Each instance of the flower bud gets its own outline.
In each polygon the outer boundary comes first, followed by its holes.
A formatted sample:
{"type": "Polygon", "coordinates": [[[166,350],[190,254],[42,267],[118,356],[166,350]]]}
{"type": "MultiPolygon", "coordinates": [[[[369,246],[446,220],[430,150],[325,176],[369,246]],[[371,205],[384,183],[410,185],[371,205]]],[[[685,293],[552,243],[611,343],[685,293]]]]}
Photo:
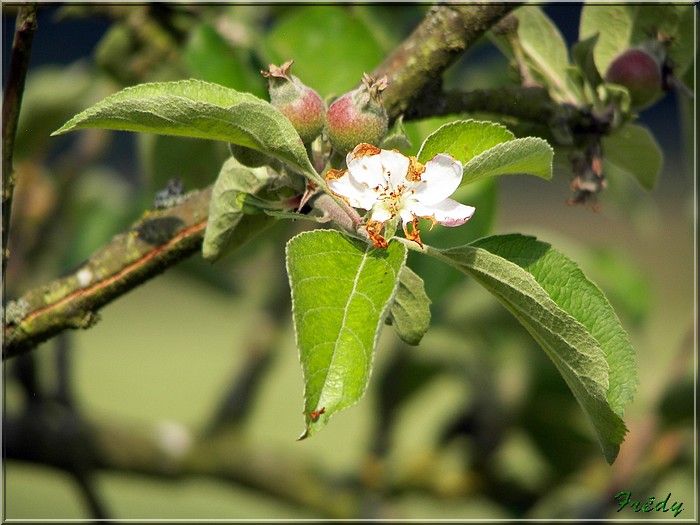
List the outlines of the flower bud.
{"type": "Polygon", "coordinates": [[[290,73],[292,60],[286,62],[281,66],[269,65],[269,72],[261,71],[262,75],[268,79],[268,88],[270,96],[270,102],[288,118],[305,144],[312,142],[322,132],[326,109],[324,101],[316,91],[303,84],[298,78],[290,73]]]}
{"type": "Polygon", "coordinates": [[[365,74],[360,87],[340,97],[331,104],[326,115],[326,132],[333,147],[339,154],[344,155],[353,149],[357,144],[364,143],[378,145],[387,132],[388,126],[388,116],[381,100],[380,94],[387,86],[386,76],[377,81],[365,74]]]}
{"type": "Polygon", "coordinates": [[[661,61],[646,49],[639,47],[626,50],[616,57],[610,64],[605,75],[605,81],[621,85],[627,88],[630,94],[631,107],[637,109],[646,107],[652,104],[662,92],[662,80],[661,61]]]}

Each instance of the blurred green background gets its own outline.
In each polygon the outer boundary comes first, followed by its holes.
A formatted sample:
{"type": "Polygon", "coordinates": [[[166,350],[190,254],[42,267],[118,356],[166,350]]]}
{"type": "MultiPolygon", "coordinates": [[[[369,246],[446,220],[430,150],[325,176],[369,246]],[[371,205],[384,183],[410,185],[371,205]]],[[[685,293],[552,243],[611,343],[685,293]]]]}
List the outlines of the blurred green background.
{"type": "MultiPolygon", "coordinates": [[[[630,431],[613,466],[605,464],[590,428],[556,369],[524,331],[487,292],[443,267],[413,260],[433,299],[431,328],[419,347],[405,347],[388,326],[380,338],[370,390],[359,404],[338,415],[324,431],[304,442],[295,441],[303,429],[303,385],[289,312],[282,243],[308,225],[287,222],[212,266],[195,257],[102,309],[98,325],[44,344],[31,355],[38,392],[54,392],[61,379],[55,356],[66,355],[74,407],[87,421],[139,437],[177,457],[219,435],[235,460],[238,479],[198,474],[183,477],[99,470],[93,486],[113,519],[323,519],[346,508],[348,494],[353,494],[350,517],[436,519],[663,518],[667,515],[619,510],[614,494],[628,490],[643,503],[651,496],[683,502],[682,519],[696,516],[694,420],[695,230],[692,102],[673,93],[640,116],[664,149],[664,168],[655,191],[647,194],[631,180],[611,178],[599,212],[565,204],[569,194],[566,156],[560,154],[552,183],[529,177],[510,177],[463,191],[459,199],[477,206],[476,219],[463,228],[425,235],[426,243],[462,244],[489,233],[519,232],[536,236],[570,256],[609,297],[638,352],[640,387],[625,416],[630,431]],[[237,423],[208,434],[222,400],[241,382],[241,373],[263,355],[262,374],[242,398],[250,403],[237,423]],[[328,499],[275,494],[273,478],[297,480],[299,494],[307,488],[306,474],[295,477],[297,470],[322,480],[328,499]]],[[[228,153],[224,145],[192,140],[91,131],[55,138],[47,136],[72,115],[121,87],[147,81],[196,77],[266,96],[258,69],[294,58],[294,73],[325,97],[347,92],[410,32],[424,15],[427,6],[339,6],[112,5],[90,4],[41,9],[21,121],[15,162],[20,179],[13,209],[12,256],[5,288],[9,299],[68,271],[140,216],[170,177],[181,176],[188,191],[211,184],[228,153]]],[[[85,519],[91,517],[75,480],[63,471],[28,461],[4,460],[4,519],[85,519]]],[[[506,60],[486,40],[451,68],[447,81],[466,89],[498,86],[512,81],[506,60]]],[[[4,413],[15,416],[28,406],[32,395],[15,362],[3,363],[4,413]]],[[[569,41],[575,40],[580,5],[546,7],[569,41]]],[[[16,10],[3,3],[3,77],[8,63],[16,10]]],[[[446,118],[406,124],[415,149],[446,118]]],[[[130,442],[115,431],[111,443],[127,448],[130,442]]]]}

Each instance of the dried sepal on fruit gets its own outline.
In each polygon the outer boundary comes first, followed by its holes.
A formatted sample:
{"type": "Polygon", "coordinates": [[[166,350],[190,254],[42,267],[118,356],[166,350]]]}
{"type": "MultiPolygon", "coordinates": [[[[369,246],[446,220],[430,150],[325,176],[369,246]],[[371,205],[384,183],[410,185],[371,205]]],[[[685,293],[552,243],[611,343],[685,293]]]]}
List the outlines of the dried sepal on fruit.
{"type": "Polygon", "coordinates": [[[380,95],[387,87],[387,77],[376,80],[365,73],[360,87],[343,95],[331,104],[326,115],[325,129],[332,146],[339,154],[344,155],[353,149],[355,145],[363,143],[378,144],[387,133],[389,120],[380,95]]]}

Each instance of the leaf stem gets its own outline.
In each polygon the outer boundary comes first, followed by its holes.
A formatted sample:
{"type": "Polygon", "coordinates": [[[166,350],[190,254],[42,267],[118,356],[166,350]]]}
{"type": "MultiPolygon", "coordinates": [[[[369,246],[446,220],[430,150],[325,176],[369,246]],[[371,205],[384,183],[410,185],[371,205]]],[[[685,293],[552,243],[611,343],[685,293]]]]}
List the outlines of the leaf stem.
{"type": "Polygon", "coordinates": [[[25,4],[20,7],[18,14],[6,89],[3,102],[2,119],[2,266],[2,279],[4,283],[7,263],[9,256],[7,245],[14,189],[16,185],[16,175],[13,164],[14,145],[20,111],[33,40],[37,25],[37,8],[35,4],[25,4]]]}

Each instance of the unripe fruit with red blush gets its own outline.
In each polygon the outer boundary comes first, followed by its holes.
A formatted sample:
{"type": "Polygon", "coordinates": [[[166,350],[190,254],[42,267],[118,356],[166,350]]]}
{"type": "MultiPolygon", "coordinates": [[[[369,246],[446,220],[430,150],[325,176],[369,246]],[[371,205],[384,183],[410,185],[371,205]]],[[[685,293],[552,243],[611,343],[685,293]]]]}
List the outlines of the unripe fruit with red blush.
{"type": "Polygon", "coordinates": [[[323,128],[326,109],[325,103],[317,92],[304,84],[290,72],[293,61],[289,60],[281,66],[269,65],[269,71],[260,73],[268,79],[268,89],[270,97],[270,102],[288,118],[305,144],[309,143],[319,136],[323,128]]]}
{"type": "Polygon", "coordinates": [[[334,101],[329,107],[326,116],[326,132],[333,148],[340,154],[344,155],[360,143],[378,145],[388,131],[388,116],[381,99],[380,93],[386,88],[387,82],[385,77],[377,81],[365,74],[362,80],[362,85],[357,89],[347,93],[334,101]]]}
{"type": "Polygon", "coordinates": [[[625,51],[616,57],[610,64],[605,75],[605,80],[612,83],[619,84],[627,88],[630,94],[632,108],[639,109],[649,106],[658,98],[662,91],[662,79],[661,62],[651,54],[642,48],[633,48],[625,51]]]}

